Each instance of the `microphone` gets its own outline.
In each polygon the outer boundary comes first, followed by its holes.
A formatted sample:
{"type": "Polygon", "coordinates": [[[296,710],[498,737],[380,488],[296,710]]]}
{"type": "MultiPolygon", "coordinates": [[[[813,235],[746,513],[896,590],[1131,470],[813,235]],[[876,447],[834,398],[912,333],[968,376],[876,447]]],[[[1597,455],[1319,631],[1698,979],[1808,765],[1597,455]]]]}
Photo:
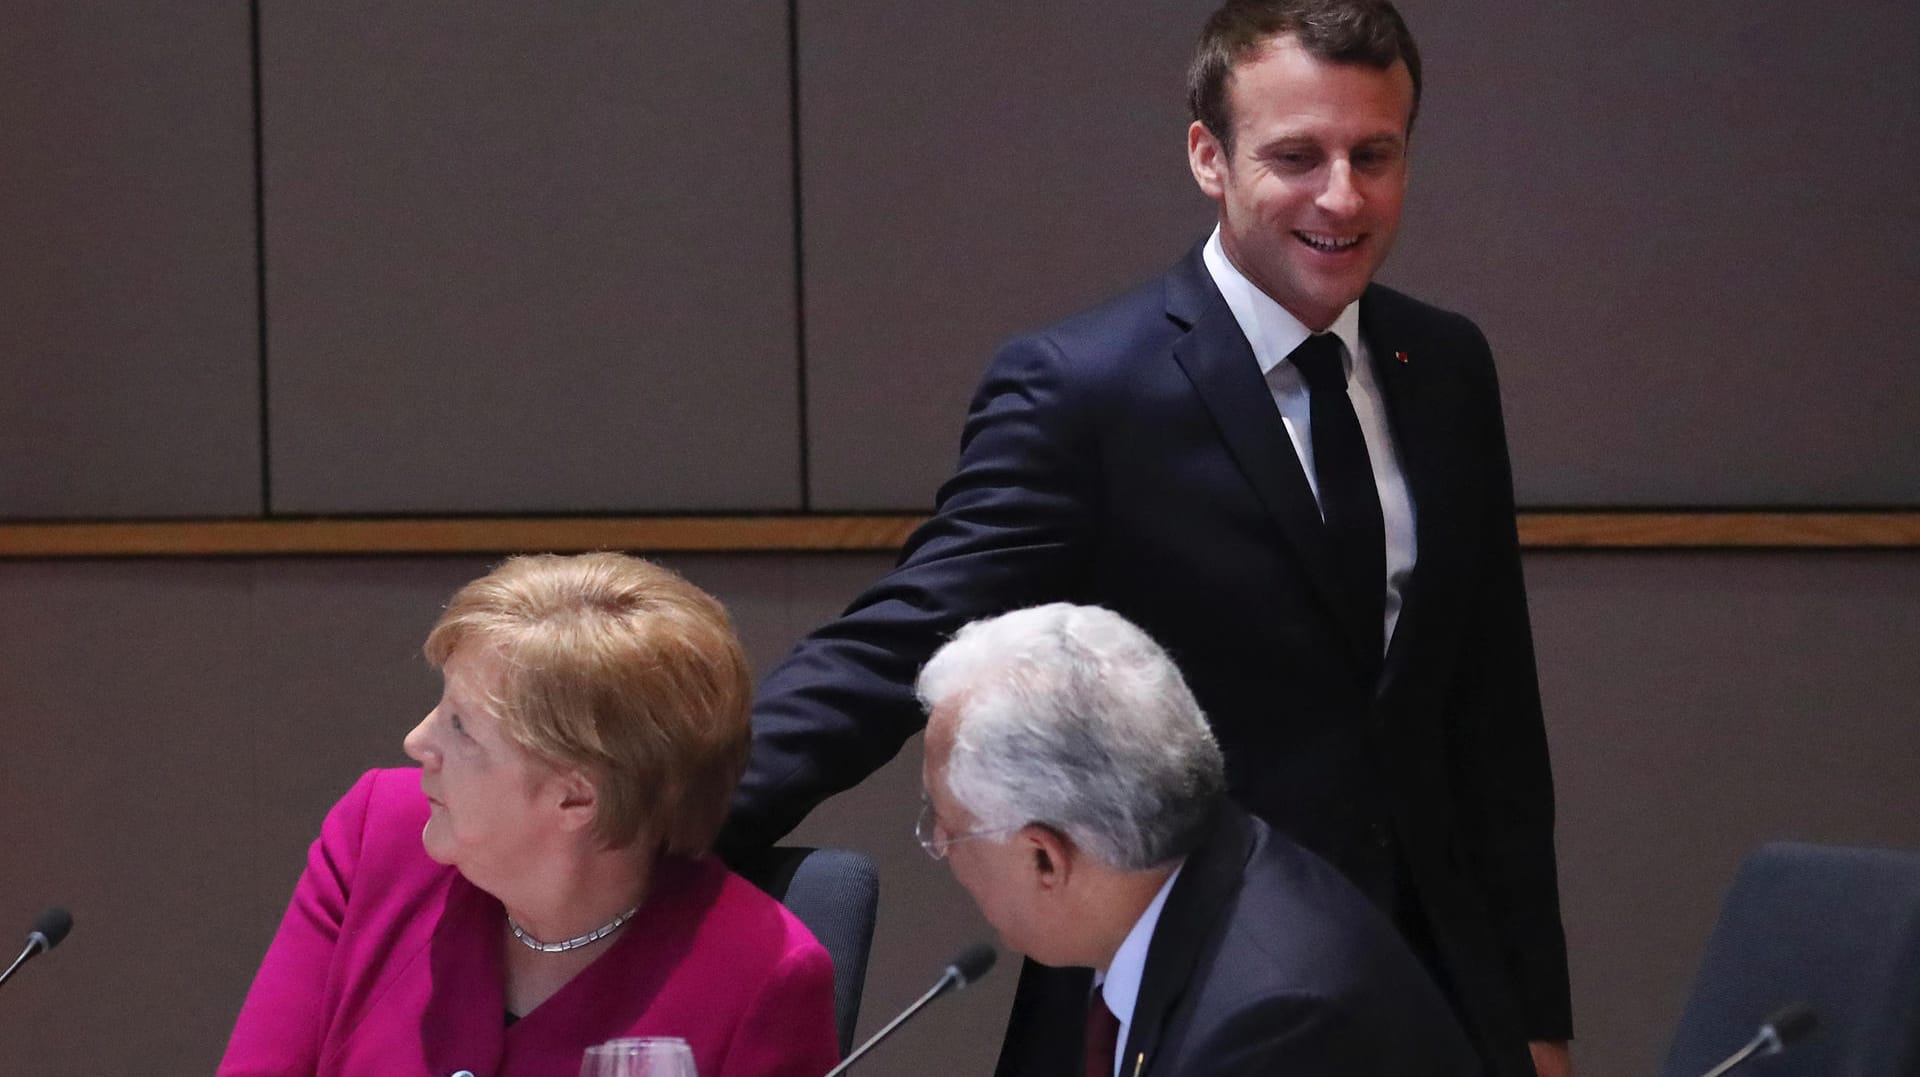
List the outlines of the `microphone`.
{"type": "Polygon", "coordinates": [[[0,976],[0,984],[4,984],[27,960],[56,946],[67,936],[73,925],[73,917],[63,908],[55,907],[45,910],[35,922],[27,937],[26,948],[0,976]]]}
{"type": "Polygon", "coordinates": [[[947,967],[932,988],[869,1039],[860,1045],[843,1061],[824,1076],[838,1077],[862,1057],[933,1000],[948,992],[963,989],[981,979],[995,964],[997,952],[990,944],[975,943],[962,950],[947,967]]]}
{"type": "Polygon", "coordinates": [[[1816,1029],[1818,1022],[1814,1012],[1807,1004],[1796,1002],[1783,1007],[1767,1018],[1751,1041],[1708,1072],[1702,1077],[1721,1077],[1752,1057],[1764,1057],[1779,1053],[1787,1047],[1805,1037],[1816,1029]]]}

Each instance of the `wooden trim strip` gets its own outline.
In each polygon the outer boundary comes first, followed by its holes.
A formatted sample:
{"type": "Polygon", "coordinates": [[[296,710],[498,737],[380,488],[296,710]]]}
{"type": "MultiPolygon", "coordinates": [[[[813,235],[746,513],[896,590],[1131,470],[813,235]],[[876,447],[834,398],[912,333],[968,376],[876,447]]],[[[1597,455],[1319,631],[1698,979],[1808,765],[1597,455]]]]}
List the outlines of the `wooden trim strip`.
{"type": "Polygon", "coordinates": [[[759,517],[410,518],[377,519],[251,520],[22,524],[0,525],[0,557],[92,557],[434,554],[498,554],[527,551],[575,552],[602,549],[668,552],[891,550],[899,546],[920,518],[899,516],[771,516],[759,517]]]}
{"type": "MultiPolygon", "coordinates": [[[[712,517],[433,518],[37,523],[0,524],[0,559],[455,554],[618,549],[652,552],[895,551],[923,518],[916,516],[797,515],[712,517]]],[[[1519,521],[1522,546],[1534,550],[1623,549],[1920,549],[1920,511],[1844,512],[1586,512],[1522,511],[1519,521]]]]}
{"type": "Polygon", "coordinates": [[[1528,549],[1680,549],[1685,548],[1920,549],[1920,511],[1792,512],[1738,511],[1688,512],[1575,512],[1521,511],[1519,518],[1521,544],[1528,549]]]}

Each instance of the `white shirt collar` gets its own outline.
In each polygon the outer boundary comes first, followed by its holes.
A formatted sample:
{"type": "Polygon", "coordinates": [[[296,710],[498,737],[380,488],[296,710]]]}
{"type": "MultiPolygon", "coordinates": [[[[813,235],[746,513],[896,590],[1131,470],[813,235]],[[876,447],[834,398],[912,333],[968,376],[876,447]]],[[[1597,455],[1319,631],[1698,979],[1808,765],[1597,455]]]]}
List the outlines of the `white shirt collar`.
{"type": "Polygon", "coordinates": [[[1169,875],[1116,951],[1107,968],[1096,976],[1096,983],[1104,994],[1107,1006],[1120,1023],[1120,1047],[1124,1047],[1141,986],[1145,963],[1156,926],[1167,898],[1184,865],[1183,860],[1169,875]]]}
{"type": "MultiPolygon", "coordinates": [[[[1218,225],[1203,248],[1203,261],[1249,342],[1262,374],[1266,375],[1311,335],[1311,331],[1293,315],[1246,277],[1225,254],[1218,225]]],[[[1344,309],[1329,328],[1345,345],[1344,363],[1351,375],[1353,357],[1360,355],[1359,304],[1358,299],[1344,309]]]]}

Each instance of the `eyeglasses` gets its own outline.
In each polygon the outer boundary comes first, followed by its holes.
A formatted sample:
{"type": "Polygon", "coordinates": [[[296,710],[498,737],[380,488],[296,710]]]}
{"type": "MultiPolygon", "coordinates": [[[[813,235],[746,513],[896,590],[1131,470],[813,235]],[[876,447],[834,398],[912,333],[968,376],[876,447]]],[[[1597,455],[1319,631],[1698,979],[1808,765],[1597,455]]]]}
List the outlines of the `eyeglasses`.
{"type": "Polygon", "coordinates": [[[915,825],[914,836],[925,852],[936,861],[944,859],[952,845],[977,838],[998,836],[1018,830],[1018,827],[1006,827],[980,830],[946,837],[939,837],[939,826],[931,799],[923,795],[922,806],[915,825]]]}

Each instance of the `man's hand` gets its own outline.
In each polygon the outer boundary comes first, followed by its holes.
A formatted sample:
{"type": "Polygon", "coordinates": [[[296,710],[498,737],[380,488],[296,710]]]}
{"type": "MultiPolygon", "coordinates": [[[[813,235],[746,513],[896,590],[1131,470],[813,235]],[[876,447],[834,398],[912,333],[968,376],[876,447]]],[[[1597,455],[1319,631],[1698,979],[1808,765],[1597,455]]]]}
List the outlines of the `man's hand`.
{"type": "Polygon", "coordinates": [[[1534,1067],[1538,1077],[1573,1077],[1574,1072],[1568,1041],[1529,1041],[1529,1047],[1534,1067]]]}

